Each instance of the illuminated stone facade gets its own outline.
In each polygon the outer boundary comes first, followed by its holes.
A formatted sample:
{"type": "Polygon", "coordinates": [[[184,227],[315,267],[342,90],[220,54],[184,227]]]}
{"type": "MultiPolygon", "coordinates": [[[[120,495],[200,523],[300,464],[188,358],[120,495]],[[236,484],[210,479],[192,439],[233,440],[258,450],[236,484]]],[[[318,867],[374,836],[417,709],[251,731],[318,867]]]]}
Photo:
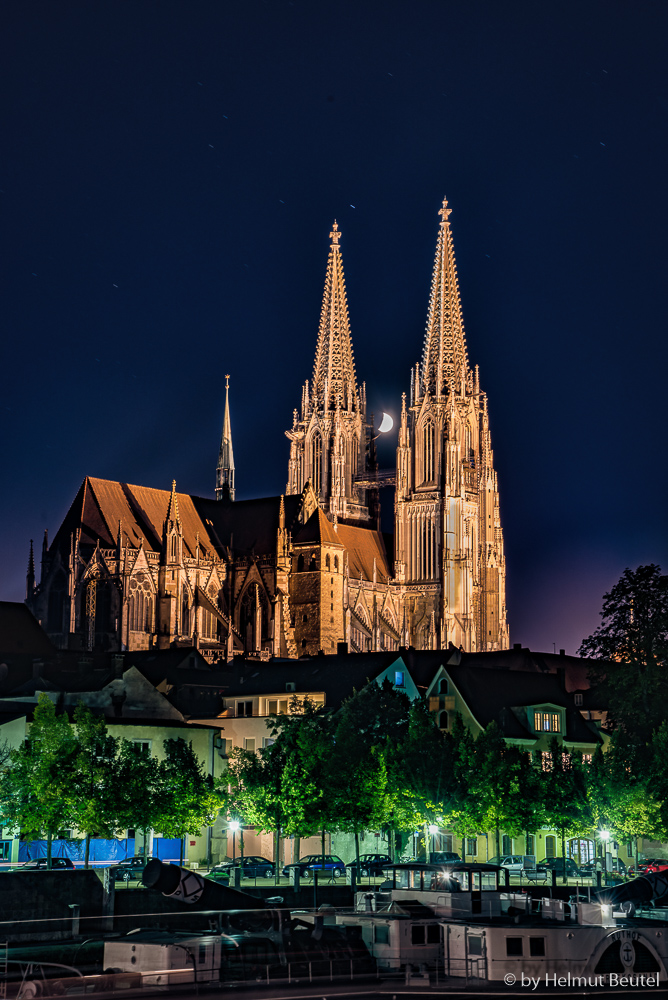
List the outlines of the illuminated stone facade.
{"type": "Polygon", "coordinates": [[[36,583],[31,550],[26,602],[60,648],[142,649],[197,645],[209,659],[229,658],[244,651],[262,658],[334,652],[342,641],[356,652],[398,649],[400,645],[436,650],[451,643],[468,651],[494,650],[508,645],[505,605],[505,566],[496,475],[491,450],[486,397],[468,363],[447,204],[443,202],[423,356],[412,372],[410,398],[403,398],[397,451],[394,541],[379,531],[379,485],[389,481],[377,472],[372,428],[367,420],[365,386],[357,384],[337,223],[332,230],[313,376],[303,387],[300,410],[293,411],[286,496],[236,501],[228,385],[213,499],[120,483],[86,478],[51,545],[44,539],[40,583],[36,583]]]}
{"type": "Polygon", "coordinates": [[[409,401],[403,396],[397,453],[397,476],[395,502],[395,580],[401,591],[410,643],[419,648],[438,648],[450,642],[469,651],[494,650],[508,646],[505,595],[505,557],[499,510],[498,480],[493,464],[486,395],[480,389],[478,369],[469,366],[449,217],[451,210],[443,200],[422,360],[412,371],[409,401]]]}

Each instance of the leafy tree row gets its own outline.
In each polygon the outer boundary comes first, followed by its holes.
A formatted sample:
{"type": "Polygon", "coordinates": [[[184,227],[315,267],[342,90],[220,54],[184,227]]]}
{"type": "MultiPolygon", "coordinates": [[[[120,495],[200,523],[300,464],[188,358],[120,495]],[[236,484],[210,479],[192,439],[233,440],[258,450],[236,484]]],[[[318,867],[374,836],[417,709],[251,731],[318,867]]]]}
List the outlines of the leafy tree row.
{"type": "Polygon", "coordinates": [[[501,831],[514,837],[548,827],[559,832],[564,857],[566,838],[591,836],[603,828],[622,840],[668,836],[668,722],[640,752],[617,734],[605,755],[599,748],[589,764],[577,753],[570,753],[555,739],[538,761],[521,748],[507,744],[495,722],[475,739],[457,715],[450,733],[441,732],[422,701],[412,702],[388,682],[383,686],[372,683],[351,697],[336,715],[294,698],[290,715],[274,716],[268,723],[274,742],[257,752],[233,749],[226,779],[229,783],[227,806],[234,814],[259,829],[300,838],[322,834],[326,831],[353,832],[359,859],[359,835],[363,830],[385,828],[394,836],[433,823],[454,829],[461,837],[493,832],[497,855],[501,855],[501,831]]]}
{"type": "Polygon", "coordinates": [[[71,723],[66,714],[58,715],[48,695],[41,695],[37,705],[28,736],[21,746],[11,750],[0,777],[0,810],[5,826],[13,827],[30,839],[45,835],[47,843],[47,866],[51,867],[52,842],[60,829],[73,827],[85,837],[85,867],[89,866],[90,840],[94,834],[110,838],[122,829],[135,828],[144,832],[144,844],[151,829],[158,829],[167,836],[182,839],[214,821],[221,803],[221,795],[214,790],[211,778],[205,774],[191,744],[180,738],[163,741],[164,759],[157,761],[143,744],[110,736],[104,719],[96,716],[83,704],[77,705],[71,723]]]}

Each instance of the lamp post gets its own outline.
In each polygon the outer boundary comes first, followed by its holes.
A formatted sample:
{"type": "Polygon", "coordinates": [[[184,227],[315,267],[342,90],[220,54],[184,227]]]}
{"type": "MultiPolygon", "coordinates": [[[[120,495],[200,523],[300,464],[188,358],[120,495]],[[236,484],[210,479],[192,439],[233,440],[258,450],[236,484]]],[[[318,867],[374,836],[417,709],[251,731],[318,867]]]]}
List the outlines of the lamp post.
{"type": "Polygon", "coordinates": [[[235,820],[231,820],[228,824],[228,829],[232,831],[233,837],[233,854],[232,861],[235,862],[236,852],[236,833],[240,826],[239,822],[235,820]]]}
{"type": "Polygon", "coordinates": [[[601,842],[603,858],[603,870],[607,872],[607,844],[610,838],[610,832],[603,830],[599,832],[599,837],[601,842]]]}
{"type": "Polygon", "coordinates": [[[434,838],[436,833],[438,833],[438,827],[434,824],[429,824],[428,829],[430,836],[430,847],[429,858],[431,858],[431,855],[434,851],[434,838]]]}

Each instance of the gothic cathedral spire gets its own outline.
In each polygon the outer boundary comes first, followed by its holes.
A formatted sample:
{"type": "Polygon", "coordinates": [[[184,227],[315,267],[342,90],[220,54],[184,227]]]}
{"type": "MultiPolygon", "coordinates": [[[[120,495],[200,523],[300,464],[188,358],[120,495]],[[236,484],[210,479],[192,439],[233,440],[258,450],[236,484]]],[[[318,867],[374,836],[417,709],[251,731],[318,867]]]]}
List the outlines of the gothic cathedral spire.
{"type": "Polygon", "coordinates": [[[437,242],[422,360],[421,377],[422,391],[438,398],[452,390],[460,396],[464,383],[469,377],[468,359],[457,277],[457,271],[449,217],[452,212],[445,197],[438,213],[441,217],[437,242]]]}
{"type": "Polygon", "coordinates": [[[446,647],[450,642],[472,652],[505,648],[508,643],[505,600],[505,562],[496,473],[493,464],[486,396],[480,389],[477,366],[474,374],[469,368],[449,216],[452,211],[443,199],[421,365],[412,370],[410,405],[402,407],[397,457],[397,481],[395,505],[395,578],[402,587],[409,610],[408,630],[411,644],[419,648],[446,647]]]}
{"type": "Polygon", "coordinates": [[[229,375],[226,375],[225,400],[224,418],[216,477],[216,500],[228,500],[233,501],[235,497],[235,473],[229,407],[229,375]]]}
{"type": "Polygon", "coordinates": [[[305,382],[302,392],[301,411],[294,410],[292,429],[285,432],[291,442],[287,494],[300,493],[310,481],[324,511],[333,520],[369,521],[370,515],[363,490],[356,485],[356,478],[366,471],[371,434],[366,418],[366,402],[365,385],[358,389],[354,361],[338,226],[335,221],[332,229],[312,381],[305,382]]]}

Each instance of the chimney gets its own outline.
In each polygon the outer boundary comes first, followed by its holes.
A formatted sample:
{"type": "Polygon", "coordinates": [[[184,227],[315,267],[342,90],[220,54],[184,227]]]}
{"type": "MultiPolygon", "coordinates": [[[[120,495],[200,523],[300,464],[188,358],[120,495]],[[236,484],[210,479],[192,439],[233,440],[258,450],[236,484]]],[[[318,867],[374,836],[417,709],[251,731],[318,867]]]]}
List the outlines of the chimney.
{"type": "Polygon", "coordinates": [[[337,642],[337,655],[348,655],[348,642],[337,642]]]}
{"type": "Polygon", "coordinates": [[[522,648],[522,644],[517,642],[513,644],[513,649],[516,650],[521,650],[522,648]]]}
{"type": "Polygon", "coordinates": [[[115,678],[121,678],[123,674],[124,662],[124,653],[116,653],[111,656],[111,662],[113,673],[115,678]]]}
{"type": "Polygon", "coordinates": [[[560,657],[565,657],[565,649],[560,649],[559,652],[560,657]]]}

